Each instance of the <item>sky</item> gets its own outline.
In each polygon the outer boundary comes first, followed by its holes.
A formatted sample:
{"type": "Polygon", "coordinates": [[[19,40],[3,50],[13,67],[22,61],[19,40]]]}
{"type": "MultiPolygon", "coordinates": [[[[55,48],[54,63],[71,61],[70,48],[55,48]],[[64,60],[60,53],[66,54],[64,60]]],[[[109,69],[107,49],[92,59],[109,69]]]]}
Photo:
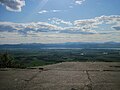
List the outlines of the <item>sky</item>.
{"type": "Polygon", "coordinates": [[[120,42],[120,0],[0,0],[0,44],[9,44],[30,43],[56,43],[75,42],[109,42],[111,41],[116,42],[120,42]]]}

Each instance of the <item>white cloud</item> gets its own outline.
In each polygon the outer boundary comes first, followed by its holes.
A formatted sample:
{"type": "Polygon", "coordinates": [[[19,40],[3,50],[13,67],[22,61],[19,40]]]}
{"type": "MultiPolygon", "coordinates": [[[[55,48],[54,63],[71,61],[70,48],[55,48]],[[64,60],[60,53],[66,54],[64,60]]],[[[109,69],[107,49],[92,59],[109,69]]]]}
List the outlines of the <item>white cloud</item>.
{"type": "Polygon", "coordinates": [[[18,33],[26,35],[32,32],[34,33],[39,32],[57,32],[58,30],[62,30],[62,28],[58,26],[43,22],[41,22],[33,23],[35,22],[31,23],[19,23],[5,22],[0,22],[0,32],[18,32],[18,33]]]}
{"type": "Polygon", "coordinates": [[[101,22],[107,24],[120,24],[120,15],[116,15],[106,16],[102,15],[104,16],[96,17],[95,19],[100,21],[98,22],[101,22]]]}
{"type": "Polygon", "coordinates": [[[15,32],[19,34],[25,35],[34,34],[41,32],[48,33],[59,33],[76,34],[106,34],[110,32],[108,31],[112,32],[109,30],[115,31],[113,32],[118,32],[116,31],[120,30],[120,16],[116,15],[113,15],[109,16],[104,16],[96,17],[92,19],[78,20],[73,21],[75,22],[65,21],[61,19],[55,18],[49,19],[49,22],[51,23],[45,22],[38,22],[34,23],[36,22],[28,23],[20,23],[4,22],[0,22],[0,32],[6,32],[10,33],[15,32]],[[109,23],[109,29],[104,32],[101,30],[101,28],[102,30],[101,25],[104,25],[104,28],[106,24],[107,26],[109,23]]]}
{"type": "Polygon", "coordinates": [[[74,0],[75,4],[80,4],[78,5],[82,4],[85,0],[74,0]]]}
{"type": "Polygon", "coordinates": [[[73,8],[73,6],[69,6],[69,8],[73,8]]]}
{"type": "Polygon", "coordinates": [[[56,13],[66,11],[64,10],[48,10],[50,11],[46,10],[42,10],[38,12],[38,14],[49,13],[56,13]]]}
{"type": "Polygon", "coordinates": [[[10,11],[21,12],[21,9],[24,5],[25,7],[25,1],[23,0],[0,0],[0,4],[4,5],[6,8],[6,9],[10,11]]]}
{"type": "Polygon", "coordinates": [[[60,25],[61,24],[67,25],[71,25],[73,24],[69,21],[65,21],[61,19],[57,18],[52,18],[47,20],[51,21],[52,24],[60,25]]]}
{"type": "MultiPolygon", "coordinates": [[[[81,27],[83,29],[91,29],[100,28],[99,25],[104,25],[102,24],[107,25],[111,25],[112,28],[115,24],[116,25],[119,26],[120,24],[120,16],[118,15],[113,15],[109,16],[104,16],[96,17],[92,19],[78,20],[74,21],[74,25],[78,27],[81,27]]],[[[114,27],[114,29],[115,29],[115,28],[114,27]]]]}
{"type": "Polygon", "coordinates": [[[50,11],[56,13],[57,12],[61,12],[63,10],[52,10],[50,11]]]}
{"type": "Polygon", "coordinates": [[[41,11],[37,13],[41,14],[46,13],[49,11],[45,10],[41,10],[41,11]]]}
{"type": "MultiPolygon", "coordinates": [[[[0,22],[0,32],[16,32],[23,35],[28,35],[32,33],[32,34],[40,32],[51,33],[51,32],[54,33],[63,33],[78,34],[91,34],[96,33],[95,31],[91,30],[85,30],[84,28],[84,30],[78,27],[63,27],[52,24],[47,23],[43,22],[41,22],[33,23],[35,22],[31,23],[19,23],[5,22],[0,22]]],[[[62,23],[66,24],[69,22],[63,22],[62,23]]]]}

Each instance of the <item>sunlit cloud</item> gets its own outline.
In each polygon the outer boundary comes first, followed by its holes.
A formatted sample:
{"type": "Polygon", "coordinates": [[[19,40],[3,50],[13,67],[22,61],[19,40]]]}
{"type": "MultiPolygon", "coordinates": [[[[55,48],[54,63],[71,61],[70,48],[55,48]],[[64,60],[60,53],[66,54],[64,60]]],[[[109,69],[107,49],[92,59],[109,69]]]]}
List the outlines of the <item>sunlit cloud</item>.
{"type": "Polygon", "coordinates": [[[41,22],[33,23],[35,22],[31,23],[17,23],[7,22],[3,22],[1,23],[0,24],[0,32],[16,32],[23,35],[28,35],[32,33],[34,34],[35,33],[42,32],[49,33],[53,32],[51,33],[63,33],[78,34],[92,34],[96,33],[95,31],[91,30],[84,30],[78,27],[64,27],[57,25],[47,23],[43,22],[41,22]]]}
{"type": "Polygon", "coordinates": [[[65,21],[61,19],[57,18],[51,18],[47,20],[51,21],[52,24],[60,25],[61,24],[67,25],[71,25],[73,24],[69,21],[65,21]]]}
{"type": "Polygon", "coordinates": [[[11,32],[17,33],[21,35],[25,35],[25,36],[29,35],[33,35],[34,33],[34,37],[36,33],[44,32],[45,33],[58,33],[73,34],[77,35],[80,34],[84,34],[82,35],[89,34],[108,34],[119,31],[120,29],[119,22],[120,24],[120,16],[116,15],[112,15],[110,16],[104,16],[96,17],[92,19],[76,20],[72,22],[68,21],[65,21],[61,19],[57,18],[53,18],[49,19],[49,22],[37,22],[25,23],[21,23],[5,22],[0,22],[0,32],[4,32],[13,33],[11,32]],[[98,25],[104,25],[102,24],[106,25],[110,24],[109,30],[110,28],[113,32],[109,31],[111,32],[107,31],[103,32],[101,31],[101,27],[98,25]],[[97,30],[98,29],[100,30],[97,30]]]}
{"type": "Polygon", "coordinates": [[[49,11],[45,10],[41,10],[41,11],[37,13],[41,14],[46,13],[49,11]]]}
{"type": "Polygon", "coordinates": [[[79,20],[75,20],[74,23],[75,26],[80,27],[84,29],[95,29],[93,28],[97,29],[95,28],[100,28],[99,25],[104,25],[102,24],[107,25],[111,25],[110,29],[112,27],[115,25],[117,25],[117,27],[116,28],[114,27],[114,29],[116,29],[117,30],[120,24],[119,25],[120,21],[120,16],[118,15],[112,15],[110,16],[104,16],[96,17],[92,19],[79,20]]]}
{"type": "Polygon", "coordinates": [[[85,0],[74,0],[75,4],[77,4],[81,5],[85,0]]]}
{"type": "Polygon", "coordinates": [[[25,6],[25,1],[23,0],[0,0],[0,4],[4,6],[5,6],[8,11],[21,12],[23,6],[25,6]]]}

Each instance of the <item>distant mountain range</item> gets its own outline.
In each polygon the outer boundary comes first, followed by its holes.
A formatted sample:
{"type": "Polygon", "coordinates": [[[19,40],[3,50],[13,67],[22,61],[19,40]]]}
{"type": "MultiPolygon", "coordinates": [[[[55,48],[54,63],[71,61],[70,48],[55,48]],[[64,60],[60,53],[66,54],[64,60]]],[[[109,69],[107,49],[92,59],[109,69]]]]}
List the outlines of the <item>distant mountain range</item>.
{"type": "Polygon", "coordinates": [[[0,49],[7,49],[12,48],[16,48],[20,49],[18,48],[29,49],[36,49],[51,48],[59,48],[57,49],[64,48],[88,48],[86,49],[91,48],[120,48],[120,42],[110,42],[98,43],[92,42],[94,43],[84,42],[66,42],[68,43],[63,43],[49,44],[34,43],[26,44],[4,44],[0,45],[0,49]]]}

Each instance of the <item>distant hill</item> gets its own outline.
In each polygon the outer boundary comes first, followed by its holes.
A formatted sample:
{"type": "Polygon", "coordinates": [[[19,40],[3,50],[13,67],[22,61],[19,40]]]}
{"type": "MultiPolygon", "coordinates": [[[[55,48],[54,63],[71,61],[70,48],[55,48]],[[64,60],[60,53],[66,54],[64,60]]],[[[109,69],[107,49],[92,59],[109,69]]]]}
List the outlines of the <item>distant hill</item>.
{"type": "Polygon", "coordinates": [[[18,48],[29,49],[33,48],[31,49],[36,49],[51,48],[59,48],[57,49],[62,48],[88,48],[86,49],[91,48],[120,48],[120,42],[111,42],[97,43],[82,42],[66,42],[68,43],[63,43],[49,44],[34,43],[26,44],[4,44],[0,45],[0,49],[7,48],[5,49],[9,48],[7,49],[12,48],[18,48]]]}

